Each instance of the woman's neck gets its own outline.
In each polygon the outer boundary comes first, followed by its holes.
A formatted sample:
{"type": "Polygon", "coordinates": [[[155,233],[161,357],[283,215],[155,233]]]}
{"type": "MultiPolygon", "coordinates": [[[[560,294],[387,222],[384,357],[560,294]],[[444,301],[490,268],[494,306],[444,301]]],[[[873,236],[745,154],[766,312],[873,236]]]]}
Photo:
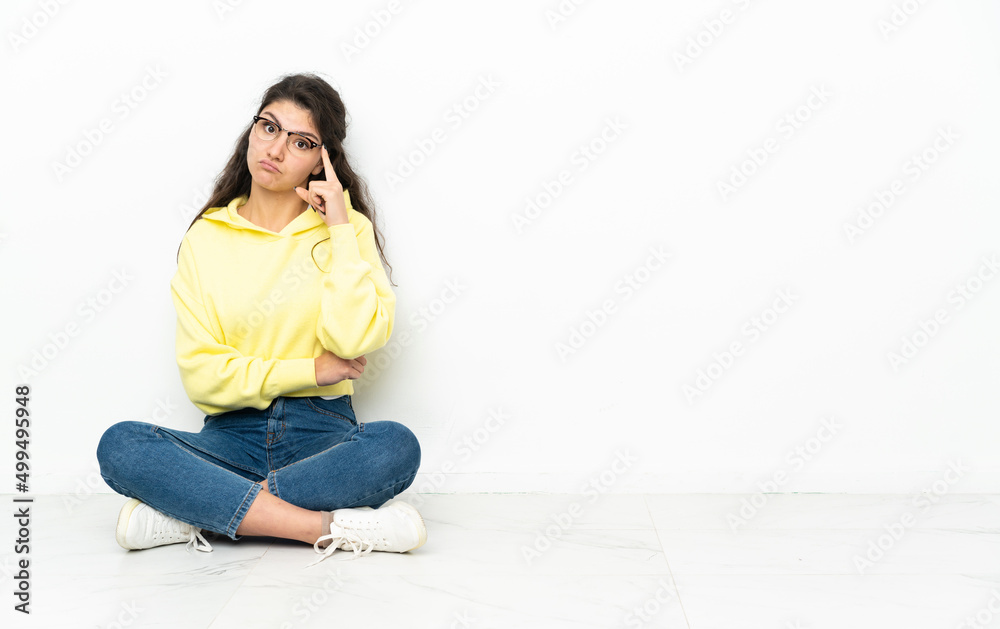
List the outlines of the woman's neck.
{"type": "Polygon", "coordinates": [[[254,224],[270,231],[278,233],[305,210],[308,206],[298,195],[294,190],[276,192],[254,185],[246,203],[237,209],[238,214],[254,224]]]}

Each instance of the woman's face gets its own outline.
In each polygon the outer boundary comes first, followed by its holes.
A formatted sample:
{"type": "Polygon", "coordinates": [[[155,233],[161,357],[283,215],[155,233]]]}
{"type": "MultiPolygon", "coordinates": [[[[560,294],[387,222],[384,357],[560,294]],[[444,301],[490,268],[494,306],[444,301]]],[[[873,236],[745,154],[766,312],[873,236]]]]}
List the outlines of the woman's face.
{"type": "MultiPolygon", "coordinates": [[[[258,185],[271,191],[285,191],[297,186],[304,186],[309,175],[321,173],[323,166],[320,147],[313,148],[306,157],[290,150],[287,144],[288,137],[287,130],[301,133],[316,143],[322,143],[323,139],[313,125],[310,113],[288,101],[276,101],[265,106],[259,115],[276,123],[283,129],[276,138],[269,141],[261,139],[252,129],[249,138],[247,164],[253,180],[258,185]]],[[[292,135],[293,143],[298,136],[292,135]]]]}

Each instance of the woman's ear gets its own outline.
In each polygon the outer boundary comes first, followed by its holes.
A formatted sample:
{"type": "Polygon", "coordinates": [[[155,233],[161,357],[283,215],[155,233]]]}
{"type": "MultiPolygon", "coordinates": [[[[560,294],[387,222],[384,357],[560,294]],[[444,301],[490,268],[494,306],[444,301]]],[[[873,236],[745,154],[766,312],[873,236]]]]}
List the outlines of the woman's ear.
{"type": "Polygon", "coordinates": [[[319,161],[321,162],[317,164],[312,171],[311,170],[312,175],[317,175],[324,170],[324,165],[322,161],[319,161]]]}

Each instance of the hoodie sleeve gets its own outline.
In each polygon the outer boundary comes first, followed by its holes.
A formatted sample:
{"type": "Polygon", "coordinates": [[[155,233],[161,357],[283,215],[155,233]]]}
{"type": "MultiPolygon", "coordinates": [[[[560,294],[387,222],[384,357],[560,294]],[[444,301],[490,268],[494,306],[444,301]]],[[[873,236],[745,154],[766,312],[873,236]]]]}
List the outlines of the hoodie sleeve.
{"type": "Polygon", "coordinates": [[[198,277],[194,256],[187,238],[182,241],[178,269],[170,283],[173,301],[177,314],[176,337],[176,356],[183,386],[192,403],[209,416],[241,408],[266,409],[273,399],[288,392],[316,386],[314,358],[286,359],[267,359],[244,355],[235,348],[219,342],[212,330],[211,320],[200,296],[202,292],[198,277]]]}
{"type": "Polygon", "coordinates": [[[373,226],[367,217],[352,208],[347,211],[353,222],[328,226],[332,251],[332,267],[324,274],[316,334],[323,347],[341,358],[352,359],[380,348],[388,342],[393,328],[396,298],[381,263],[375,242],[373,226]]]}

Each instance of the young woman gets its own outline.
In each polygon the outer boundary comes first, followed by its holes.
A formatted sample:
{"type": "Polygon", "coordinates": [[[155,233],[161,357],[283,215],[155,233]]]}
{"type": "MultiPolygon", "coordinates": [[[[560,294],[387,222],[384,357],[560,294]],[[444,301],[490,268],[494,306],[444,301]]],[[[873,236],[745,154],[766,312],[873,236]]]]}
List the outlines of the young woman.
{"type": "Polygon", "coordinates": [[[426,541],[426,528],[416,508],[393,498],[413,483],[420,461],[419,443],[411,430],[394,421],[358,422],[352,406],[353,382],[363,373],[367,354],[387,344],[394,324],[395,297],[382,265],[384,254],[366,184],[353,170],[343,149],[347,112],[338,92],[317,75],[288,75],[266,90],[256,115],[240,137],[210,199],[190,225],[178,250],[178,268],[170,283],[177,315],[176,350],[182,384],[191,401],[206,414],[201,432],[187,432],[138,421],[122,421],[105,430],[97,450],[102,476],[112,489],[130,498],[119,514],[115,538],[127,550],[184,542],[197,550],[212,550],[200,531],[213,531],[236,540],[245,535],[281,537],[313,544],[321,560],[339,548],[360,555],[376,550],[406,553],[426,541]]]}

